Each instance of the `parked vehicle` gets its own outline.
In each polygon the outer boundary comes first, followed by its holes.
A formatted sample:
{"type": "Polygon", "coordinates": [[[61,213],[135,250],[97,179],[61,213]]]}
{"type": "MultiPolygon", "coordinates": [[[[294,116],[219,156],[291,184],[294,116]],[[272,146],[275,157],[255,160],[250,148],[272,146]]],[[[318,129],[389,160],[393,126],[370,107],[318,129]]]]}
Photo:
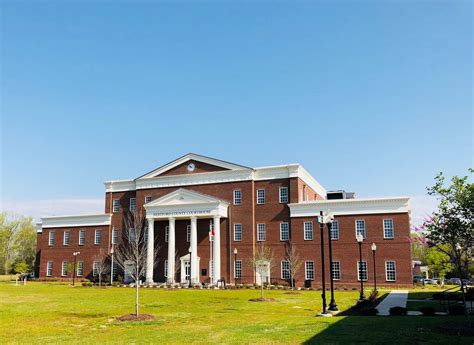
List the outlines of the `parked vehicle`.
{"type": "Polygon", "coordinates": [[[426,285],[430,285],[435,284],[432,279],[424,279],[424,284],[426,285]]]}
{"type": "Polygon", "coordinates": [[[448,280],[447,283],[453,285],[461,285],[461,279],[459,278],[452,278],[448,280]]]}
{"type": "Polygon", "coordinates": [[[417,276],[413,276],[413,282],[414,284],[419,283],[423,283],[424,278],[422,276],[416,275],[417,276]]]}

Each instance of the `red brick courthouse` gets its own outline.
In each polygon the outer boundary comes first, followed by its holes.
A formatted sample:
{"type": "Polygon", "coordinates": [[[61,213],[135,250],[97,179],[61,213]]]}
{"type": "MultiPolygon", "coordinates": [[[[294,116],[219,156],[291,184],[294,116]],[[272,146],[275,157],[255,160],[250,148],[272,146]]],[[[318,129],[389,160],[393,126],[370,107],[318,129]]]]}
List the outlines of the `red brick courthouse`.
{"type": "MultiPolygon", "coordinates": [[[[195,154],[188,154],[135,179],[105,182],[105,214],[44,217],[37,227],[37,276],[42,277],[71,277],[68,266],[73,260],[73,252],[81,252],[77,257],[77,276],[91,279],[95,275],[98,257],[108,255],[113,244],[119,244],[123,237],[124,227],[124,214],[142,209],[148,221],[148,238],[154,238],[147,248],[159,245],[158,260],[148,259],[146,275],[142,278],[148,283],[167,282],[184,283],[190,279],[196,283],[215,284],[219,278],[229,283],[259,283],[263,280],[279,284],[289,284],[289,262],[284,257],[290,242],[299,256],[301,265],[295,277],[297,286],[320,286],[321,278],[320,226],[318,219],[320,211],[335,216],[330,237],[326,226],[324,233],[325,253],[328,253],[328,241],[331,236],[333,255],[332,272],[336,286],[358,285],[359,279],[372,281],[374,273],[371,245],[376,243],[376,276],[378,284],[387,286],[408,285],[412,284],[411,251],[408,240],[410,224],[409,198],[404,197],[357,199],[354,194],[342,191],[328,192],[300,165],[296,164],[251,168],[195,154]],[[266,273],[257,275],[251,265],[252,258],[261,244],[273,250],[273,260],[266,273]],[[356,233],[363,235],[361,264],[356,233]],[[213,227],[214,237],[210,239],[210,227],[213,227]]],[[[116,267],[113,271],[114,276],[125,274],[116,267]]],[[[326,257],[326,278],[331,271],[326,257]]]]}

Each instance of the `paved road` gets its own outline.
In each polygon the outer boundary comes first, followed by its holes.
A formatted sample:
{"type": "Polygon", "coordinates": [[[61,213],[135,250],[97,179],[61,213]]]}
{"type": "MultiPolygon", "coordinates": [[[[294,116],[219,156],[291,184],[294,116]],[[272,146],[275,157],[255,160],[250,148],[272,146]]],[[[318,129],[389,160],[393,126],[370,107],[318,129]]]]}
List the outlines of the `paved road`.
{"type": "Polygon", "coordinates": [[[390,292],[390,293],[376,308],[378,311],[378,315],[386,316],[390,315],[389,310],[393,307],[398,306],[406,308],[408,296],[408,290],[395,290],[390,292]]]}

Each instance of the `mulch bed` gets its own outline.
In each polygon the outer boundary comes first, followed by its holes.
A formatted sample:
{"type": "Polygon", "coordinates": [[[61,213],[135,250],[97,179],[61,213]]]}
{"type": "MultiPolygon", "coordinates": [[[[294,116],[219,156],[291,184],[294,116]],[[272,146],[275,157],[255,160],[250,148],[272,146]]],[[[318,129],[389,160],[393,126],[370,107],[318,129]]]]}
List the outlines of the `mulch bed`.
{"type": "Polygon", "coordinates": [[[151,321],[155,319],[155,316],[148,314],[140,314],[137,316],[134,314],[128,314],[117,318],[118,320],[123,321],[151,321]]]}
{"type": "Polygon", "coordinates": [[[251,302],[273,302],[276,300],[273,298],[253,298],[248,300],[251,302]]]}

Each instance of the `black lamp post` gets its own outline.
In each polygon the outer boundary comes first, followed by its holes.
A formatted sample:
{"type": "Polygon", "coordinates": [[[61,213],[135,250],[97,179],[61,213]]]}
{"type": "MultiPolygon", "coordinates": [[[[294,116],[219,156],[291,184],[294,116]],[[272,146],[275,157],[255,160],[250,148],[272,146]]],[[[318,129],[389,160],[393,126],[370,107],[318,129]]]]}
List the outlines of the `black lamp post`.
{"type": "Polygon", "coordinates": [[[79,256],[80,252],[78,251],[74,252],[73,253],[74,258],[73,271],[73,284],[71,285],[75,286],[76,269],[76,259],[78,254],[79,256]]]}
{"type": "Polygon", "coordinates": [[[362,247],[363,237],[361,233],[360,232],[356,234],[356,238],[359,246],[359,263],[358,267],[359,271],[360,287],[360,294],[359,301],[361,301],[365,300],[363,285],[362,268],[362,247]]]}
{"type": "Polygon", "coordinates": [[[325,283],[325,266],[324,245],[324,228],[323,211],[320,211],[320,215],[318,218],[318,220],[320,224],[320,238],[321,252],[321,261],[322,283],[322,293],[321,295],[322,299],[322,303],[323,309],[322,314],[327,314],[326,308],[326,304],[325,283]]]}
{"type": "Polygon", "coordinates": [[[331,299],[328,310],[331,311],[338,311],[337,305],[335,301],[334,295],[333,276],[333,269],[332,248],[331,232],[332,222],[334,218],[334,217],[330,215],[329,218],[327,225],[328,229],[329,260],[330,268],[330,281],[331,299]]]}
{"type": "Polygon", "coordinates": [[[373,256],[373,262],[374,280],[374,291],[377,291],[376,274],[376,263],[375,258],[376,248],[376,244],[374,243],[372,243],[371,248],[373,256]]]}
{"type": "Polygon", "coordinates": [[[190,246],[188,250],[189,254],[189,283],[188,287],[191,288],[192,286],[192,255],[192,251],[190,246]]]}
{"type": "Polygon", "coordinates": [[[234,252],[233,250],[234,256],[234,283],[236,286],[237,282],[236,267],[237,256],[238,252],[237,248],[234,248],[234,252]]]}

